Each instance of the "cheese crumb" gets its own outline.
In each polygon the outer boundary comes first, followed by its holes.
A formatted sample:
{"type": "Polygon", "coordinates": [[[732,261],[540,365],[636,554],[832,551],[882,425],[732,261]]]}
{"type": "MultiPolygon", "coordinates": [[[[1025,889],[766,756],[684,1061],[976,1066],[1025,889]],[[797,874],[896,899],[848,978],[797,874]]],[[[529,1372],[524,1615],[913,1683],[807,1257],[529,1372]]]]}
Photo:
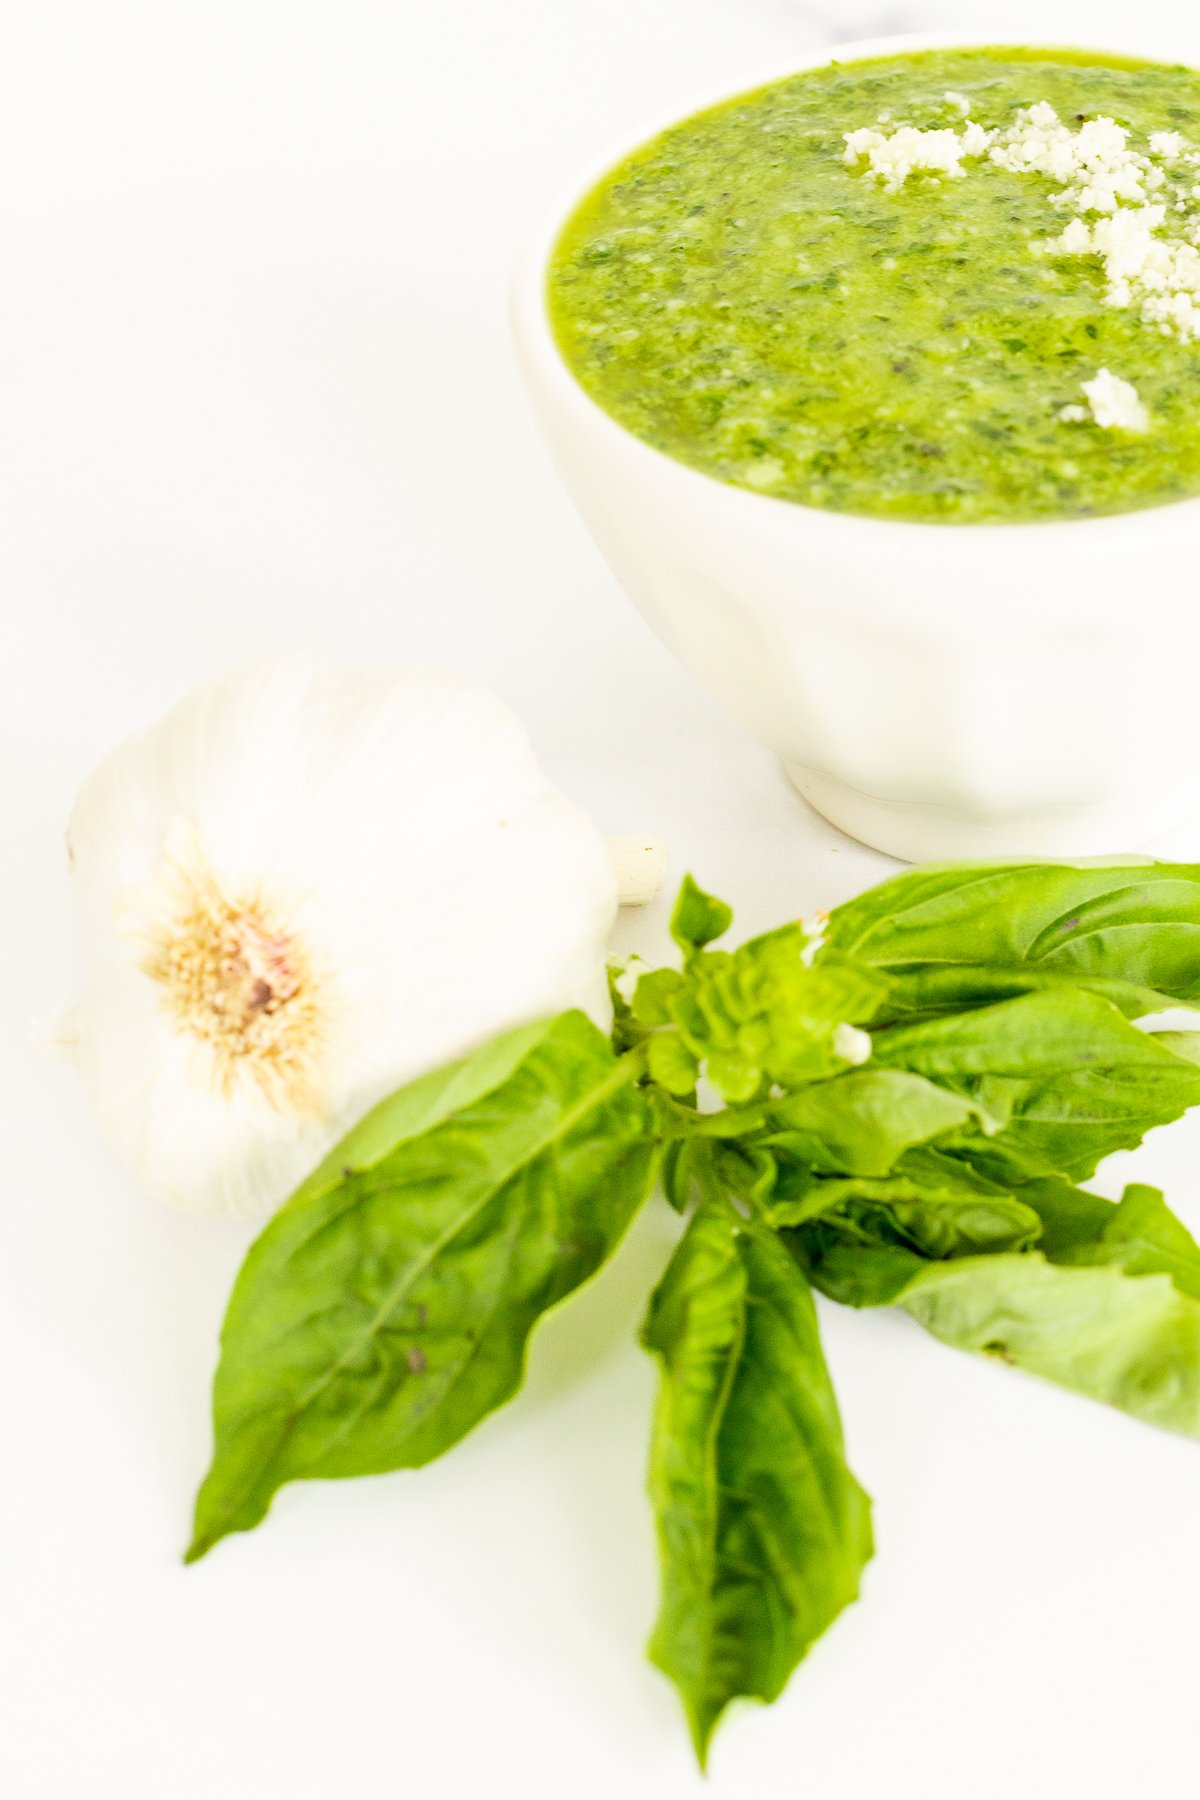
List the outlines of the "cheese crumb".
{"type": "Polygon", "coordinates": [[[1050,246],[1050,250],[1069,255],[1094,255],[1101,259],[1108,285],[1107,300],[1119,309],[1136,305],[1144,322],[1165,328],[1186,342],[1200,338],[1200,248],[1187,240],[1158,236],[1168,216],[1162,203],[1123,209],[1090,225],[1076,218],[1050,246]]]}
{"type": "Polygon", "coordinates": [[[929,172],[957,178],[965,175],[962,157],[982,155],[992,137],[978,125],[968,122],[961,134],[950,129],[925,131],[909,126],[901,126],[889,134],[869,126],[844,134],[846,163],[852,164],[865,158],[869,165],[869,173],[882,181],[887,192],[897,192],[912,173],[929,172]]]}
{"type": "Polygon", "coordinates": [[[960,112],[965,117],[969,116],[971,109],[971,102],[968,97],[958,91],[947,91],[943,97],[946,103],[960,112]]]}
{"type": "Polygon", "coordinates": [[[1103,429],[1142,433],[1149,428],[1149,415],[1133,384],[1113,374],[1108,369],[1101,369],[1094,378],[1081,384],[1088,404],[1086,408],[1078,404],[1063,407],[1058,416],[1064,422],[1085,422],[1090,414],[1095,423],[1103,429]]]}
{"type": "Polygon", "coordinates": [[[1071,221],[1058,239],[1053,241],[1049,247],[1070,255],[1084,255],[1092,252],[1092,233],[1089,227],[1082,219],[1076,218],[1071,221]]]}
{"type": "MultiPolygon", "coordinates": [[[[1178,182],[1171,184],[1166,201],[1154,197],[1167,185],[1167,175],[1154,158],[1200,166],[1200,155],[1178,131],[1151,133],[1146,155],[1131,147],[1129,132],[1112,118],[1100,115],[1071,128],[1045,100],[1021,109],[1007,128],[989,131],[970,118],[967,96],[948,91],[944,98],[964,114],[961,131],[900,126],[889,132],[869,127],[844,134],[848,165],[867,159],[868,174],[881,181],[889,193],[897,192],[914,172],[926,173],[934,186],[941,177],[962,178],[964,159],[984,157],[1006,172],[1043,175],[1058,187],[1049,204],[1076,212],[1059,236],[1041,248],[1065,256],[1097,256],[1104,269],[1110,306],[1136,309],[1144,322],[1187,342],[1200,339],[1200,223],[1184,199],[1178,182]]],[[[1199,183],[1189,188],[1191,200],[1200,200],[1199,183]]],[[[1055,280],[1054,270],[1044,270],[1045,280],[1055,280]]]]}
{"type": "Polygon", "coordinates": [[[1129,133],[1111,118],[1101,116],[1084,122],[1077,131],[1068,128],[1050,104],[1041,102],[1019,112],[1012,126],[999,135],[989,154],[993,164],[1011,172],[1044,174],[1061,186],[1062,192],[1052,197],[1052,205],[1077,207],[1084,212],[1113,213],[1122,202],[1143,201],[1154,174],[1161,178],[1147,158],[1129,148],[1129,133]]]}

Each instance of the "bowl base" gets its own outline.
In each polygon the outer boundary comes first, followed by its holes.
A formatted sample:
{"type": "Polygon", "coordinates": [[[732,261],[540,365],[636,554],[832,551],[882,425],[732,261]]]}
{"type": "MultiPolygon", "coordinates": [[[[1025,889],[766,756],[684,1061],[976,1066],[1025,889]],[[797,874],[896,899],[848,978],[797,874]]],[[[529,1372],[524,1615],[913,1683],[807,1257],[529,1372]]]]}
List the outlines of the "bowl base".
{"type": "Polygon", "coordinates": [[[866,794],[825,773],[785,761],[786,774],[810,806],[841,831],[872,848],[907,862],[1024,857],[1114,856],[1127,853],[1180,822],[1200,805],[1200,781],[1195,777],[1153,800],[1067,806],[989,817],[937,805],[891,801],[866,794]]]}

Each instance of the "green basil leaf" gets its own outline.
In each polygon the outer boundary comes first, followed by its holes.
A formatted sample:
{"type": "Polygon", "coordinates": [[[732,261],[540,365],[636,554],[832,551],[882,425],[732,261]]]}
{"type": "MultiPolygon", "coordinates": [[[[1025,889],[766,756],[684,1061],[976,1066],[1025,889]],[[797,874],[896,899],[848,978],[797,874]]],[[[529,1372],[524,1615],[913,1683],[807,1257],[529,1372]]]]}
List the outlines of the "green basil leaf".
{"type": "Polygon", "coordinates": [[[489,1040],[469,1055],[436,1069],[399,1089],[376,1105],[338,1142],[292,1197],[290,1204],[296,1204],[340,1183],[347,1174],[369,1169],[400,1144],[421,1135],[502,1085],[545,1037],[548,1023],[541,1019],[489,1040]]]}
{"type": "Polygon", "coordinates": [[[930,1259],[1029,1247],[1041,1238],[1040,1214],[1017,1194],[982,1195],[965,1185],[924,1186],[902,1175],[882,1178],[822,1178],[800,1200],[770,1200],[765,1213],[775,1228],[793,1227],[823,1219],[839,1231],[869,1243],[899,1243],[930,1259]]]}
{"type": "Polygon", "coordinates": [[[1164,1031],[1155,1031],[1150,1034],[1161,1047],[1168,1049],[1185,1060],[1200,1064],[1200,1032],[1164,1031]]]}
{"type": "Polygon", "coordinates": [[[695,1164],[697,1155],[704,1147],[686,1138],[675,1138],[665,1144],[662,1151],[660,1177],[663,1195],[677,1213],[686,1214],[696,1186],[695,1164]]]}
{"type": "Polygon", "coordinates": [[[1113,979],[1080,976],[1068,970],[1027,968],[1005,969],[981,964],[923,964],[906,968],[889,968],[888,1019],[895,1022],[962,1011],[1031,993],[1074,988],[1090,991],[1117,1006],[1127,1018],[1136,1019],[1164,1008],[1184,1004],[1158,992],[1113,979]]]}
{"type": "Polygon", "coordinates": [[[1159,1191],[1134,1185],[1117,1205],[1061,1181],[1043,1181],[1020,1191],[1021,1201],[1042,1226],[1038,1248],[937,1260],[872,1220],[856,1215],[819,1220],[788,1234],[815,1285],[838,1300],[860,1307],[899,1302],[934,1335],[957,1347],[994,1357],[1168,1429],[1200,1437],[1200,1247],[1167,1208],[1159,1191]]]}
{"type": "Polygon", "coordinates": [[[1063,1266],[1109,1266],[1121,1268],[1128,1275],[1166,1273],[1181,1292],[1200,1300],[1200,1247],[1182,1222],[1171,1213],[1160,1190],[1139,1183],[1127,1186],[1120,1202],[1115,1203],[1054,1177],[1027,1184],[1018,1190],[1020,1199],[1037,1214],[1041,1225],[1039,1248],[1050,1262],[1063,1266]]]}
{"type": "Polygon", "coordinates": [[[886,986],[869,971],[849,964],[809,967],[805,954],[809,940],[798,922],[748,942],[735,951],[701,954],[690,961],[683,986],[663,996],[663,1006],[690,1054],[705,1064],[708,1081],[732,1104],[751,1100],[773,1082],[787,1088],[829,1077],[869,1054],[870,1044],[856,1026],[874,1015],[886,986]]]}
{"type": "Polygon", "coordinates": [[[610,958],[607,967],[607,983],[613,1021],[611,1039],[615,1051],[620,1054],[640,1044],[646,1035],[634,1013],[631,998],[636,989],[643,964],[637,955],[624,959],[610,958]]]}
{"type": "Polygon", "coordinates": [[[696,1149],[708,1148],[712,1177],[708,1184],[708,1192],[712,1193],[712,1182],[745,1203],[752,1214],[765,1214],[778,1179],[779,1167],[778,1160],[771,1150],[738,1142],[715,1144],[696,1139],[696,1149]]]}
{"type": "Polygon", "coordinates": [[[632,1004],[632,1012],[635,1019],[642,1026],[652,1028],[670,1024],[670,1015],[667,1004],[671,996],[685,986],[686,978],[681,971],[669,968],[661,968],[642,975],[635,989],[632,1004]]]}
{"type": "Polygon", "coordinates": [[[881,1216],[859,1217],[852,1212],[835,1222],[823,1217],[781,1234],[805,1271],[812,1286],[834,1302],[858,1309],[891,1306],[901,1297],[926,1262],[914,1248],[887,1229],[881,1216]]]}
{"type": "Polygon", "coordinates": [[[981,1141],[977,1134],[961,1133],[945,1139],[916,1146],[906,1151],[897,1164],[897,1171],[926,1188],[939,1190],[950,1189],[991,1197],[1011,1193],[1012,1186],[991,1179],[964,1159],[964,1151],[981,1141]]]}
{"type": "Polygon", "coordinates": [[[193,1560],[228,1533],[256,1526],[280,1486],[295,1479],[347,1477],[421,1465],[450,1448],[519,1386],[528,1336],[540,1316],[585,1280],[609,1255],[653,1184],[656,1159],[646,1099],[631,1081],[637,1064],[618,1062],[605,1038],[582,1013],[571,1013],[509,1037],[388,1100],[357,1128],[273,1219],[250,1250],[230,1300],[214,1389],[215,1456],[197,1501],[193,1560]]]}
{"type": "Polygon", "coordinates": [[[1022,1199],[1038,1216],[1042,1224],[1038,1246],[1051,1262],[1069,1261],[1075,1250],[1095,1243],[1100,1240],[1117,1209],[1114,1203],[1090,1192],[1061,1177],[1040,1177],[1022,1184],[1017,1189],[1022,1199]]]}
{"type": "Polygon", "coordinates": [[[688,955],[723,935],[732,924],[733,911],[726,903],[708,894],[687,873],[683,880],[671,919],[670,930],[675,943],[688,955]]]}
{"type": "Polygon", "coordinates": [[[1054,1075],[1073,1065],[1106,1068],[1130,1062],[1189,1069],[1150,1034],[1137,1030],[1111,1003],[1085,990],[1072,989],[1031,994],[961,1014],[887,1028],[874,1036],[874,1059],[879,1066],[912,1069],[937,1082],[992,1076],[1033,1079],[1054,1075]]]}
{"type": "Polygon", "coordinates": [[[816,1287],[832,1299],[855,1307],[889,1305],[903,1292],[919,1265],[913,1257],[932,1260],[1023,1250],[1037,1244],[1045,1231],[1041,1214],[1024,1190],[1005,1194],[952,1157],[920,1149],[901,1159],[899,1174],[877,1180],[814,1178],[801,1197],[789,1201],[787,1174],[778,1179],[766,1209],[769,1220],[784,1232],[816,1287]]]}
{"type": "Polygon", "coordinates": [[[803,1158],[814,1170],[879,1177],[890,1173],[905,1150],[974,1124],[987,1131],[1000,1126],[976,1102],[904,1069],[868,1067],[805,1087],[771,1107],[772,1134],[764,1142],[784,1141],[793,1157],[803,1158]]]}
{"type": "Polygon", "coordinates": [[[1069,983],[1104,995],[1132,1017],[1180,1003],[1200,1003],[1200,866],[1136,862],[1106,867],[1049,863],[950,865],[908,871],[839,907],[830,915],[828,945],[889,972],[895,1011],[936,1011],[993,1002],[1037,987],[1069,983]]]}
{"type": "Polygon", "coordinates": [[[900,1297],[905,1309],[937,1338],[956,1347],[992,1356],[1163,1428],[1200,1438],[1200,1301],[1180,1290],[1168,1273],[1127,1273],[1118,1245],[1113,1261],[1069,1266],[1052,1263],[1038,1251],[922,1265],[900,1297]]]}
{"type": "Polygon", "coordinates": [[[813,1300],[800,1270],[774,1234],[708,1206],[695,1215],[652,1301],[644,1341],[661,1363],[650,1476],[663,1568],[662,1606],[649,1654],[681,1691],[701,1763],[721,1713],[739,1695],[774,1700],[811,1644],[858,1593],[860,1573],[872,1552],[869,1501],[846,1465],[840,1419],[820,1346],[813,1300]]]}
{"type": "Polygon", "coordinates": [[[647,1063],[649,1076],[672,1096],[684,1098],[695,1094],[699,1073],[699,1062],[676,1033],[665,1033],[650,1037],[647,1046],[647,1063]]]}
{"type": "Polygon", "coordinates": [[[1136,1030],[1110,1002],[1081,989],[1030,994],[994,1006],[881,1031],[874,1038],[875,1061],[882,1067],[904,1067],[972,1098],[991,1115],[1008,1118],[1004,1130],[963,1150],[964,1156],[1003,1185],[1057,1172],[1075,1178],[1087,1177],[1111,1151],[1137,1146],[1150,1128],[1174,1120],[1200,1100],[1200,1066],[1173,1053],[1157,1036],[1136,1030]]]}
{"type": "Polygon", "coordinates": [[[1200,1302],[1200,1247],[1184,1225],[1170,1211],[1160,1190],[1136,1183],[1126,1188],[1122,1200],[1115,1205],[1088,1195],[1092,1204],[1085,1229],[1077,1229],[1068,1242],[1060,1236],[1046,1245],[1048,1255],[1058,1264],[1077,1267],[1116,1266],[1128,1275],[1167,1274],[1179,1292],[1200,1302]]]}

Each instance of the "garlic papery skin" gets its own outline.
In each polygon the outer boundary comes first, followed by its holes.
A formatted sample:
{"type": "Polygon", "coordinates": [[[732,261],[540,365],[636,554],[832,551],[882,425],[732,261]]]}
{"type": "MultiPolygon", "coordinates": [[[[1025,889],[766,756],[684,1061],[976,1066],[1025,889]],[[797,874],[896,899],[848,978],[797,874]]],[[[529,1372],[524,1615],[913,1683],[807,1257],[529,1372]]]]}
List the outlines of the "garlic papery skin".
{"type": "Polygon", "coordinates": [[[465,680],[425,670],[375,670],[288,663],[235,669],[194,689],[165,719],[111,751],[81,790],[68,835],[80,920],[81,995],[71,1018],[70,1044],[95,1112],[115,1149],[146,1189],[186,1212],[258,1217],[280,1203],[353,1123],[390,1091],[512,1026],[578,1006],[607,1028],[606,951],[618,897],[611,858],[589,819],[542,774],[520,723],[499,700],[465,680]]]}

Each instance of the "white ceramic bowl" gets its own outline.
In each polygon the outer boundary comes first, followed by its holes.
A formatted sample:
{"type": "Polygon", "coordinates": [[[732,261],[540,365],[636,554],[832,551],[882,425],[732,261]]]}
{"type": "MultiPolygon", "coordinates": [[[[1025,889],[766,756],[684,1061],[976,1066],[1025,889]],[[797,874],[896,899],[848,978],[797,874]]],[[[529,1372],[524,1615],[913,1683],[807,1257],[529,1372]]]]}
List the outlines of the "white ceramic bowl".
{"type": "MultiPolygon", "coordinates": [[[[546,267],[559,230],[574,206],[604,172],[671,120],[653,122],[578,180],[529,249],[516,274],[514,316],[519,358],[541,427],[565,484],[621,582],[657,632],[734,716],[781,757],[798,788],[820,812],[856,838],[905,859],[1110,853],[1130,850],[1200,806],[1200,722],[1196,714],[1200,663],[1200,499],[1103,519],[1003,525],[942,525],[874,520],[760,496],[691,470],[635,438],[594,403],[569,371],[551,334],[546,305],[546,267]]],[[[838,61],[972,41],[959,36],[873,40],[836,49],[838,61]]],[[[765,80],[832,60],[829,52],[760,77],[765,80]]]]}

